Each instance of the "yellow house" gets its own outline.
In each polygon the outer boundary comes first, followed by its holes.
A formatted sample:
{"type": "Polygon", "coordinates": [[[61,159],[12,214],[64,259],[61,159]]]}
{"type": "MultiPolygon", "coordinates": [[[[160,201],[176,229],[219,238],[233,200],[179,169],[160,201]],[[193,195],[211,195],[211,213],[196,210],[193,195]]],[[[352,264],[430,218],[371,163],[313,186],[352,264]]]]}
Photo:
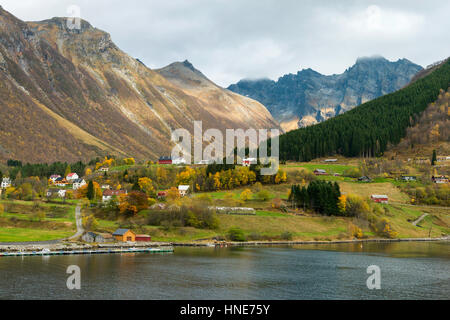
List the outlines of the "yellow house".
{"type": "Polygon", "coordinates": [[[122,242],[135,242],[136,238],[136,235],[131,230],[127,229],[117,229],[113,234],[115,240],[122,242]]]}

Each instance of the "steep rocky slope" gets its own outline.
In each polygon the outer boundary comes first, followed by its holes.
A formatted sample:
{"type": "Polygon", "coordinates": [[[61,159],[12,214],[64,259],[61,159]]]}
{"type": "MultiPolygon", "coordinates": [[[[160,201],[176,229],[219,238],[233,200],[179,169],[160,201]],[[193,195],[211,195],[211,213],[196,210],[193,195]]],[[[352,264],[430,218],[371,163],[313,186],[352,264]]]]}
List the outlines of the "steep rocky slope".
{"type": "Polygon", "coordinates": [[[112,41],[110,35],[93,27],[87,21],[82,21],[80,30],[69,30],[65,18],[55,18],[40,22],[23,22],[0,7],[0,159],[14,159],[33,162],[64,160],[71,161],[89,159],[97,155],[112,154],[133,156],[137,158],[155,159],[158,155],[169,153],[171,148],[170,140],[171,130],[182,127],[192,131],[194,120],[203,120],[205,129],[250,128],[256,125],[263,128],[279,127],[266,108],[258,103],[215,86],[215,94],[203,93],[201,86],[194,93],[178,85],[172,76],[171,82],[158,72],[151,70],[119,49],[112,41]]]}
{"type": "Polygon", "coordinates": [[[236,84],[229,87],[230,90],[257,100],[265,105],[273,115],[287,131],[311,125],[325,120],[345,112],[361,104],[397,90],[408,84],[415,74],[422,70],[421,67],[405,59],[391,62],[381,57],[359,58],[355,65],[339,75],[326,76],[310,69],[303,70],[295,74],[286,75],[275,81],[266,79],[260,80],[243,80],[236,84]]]}

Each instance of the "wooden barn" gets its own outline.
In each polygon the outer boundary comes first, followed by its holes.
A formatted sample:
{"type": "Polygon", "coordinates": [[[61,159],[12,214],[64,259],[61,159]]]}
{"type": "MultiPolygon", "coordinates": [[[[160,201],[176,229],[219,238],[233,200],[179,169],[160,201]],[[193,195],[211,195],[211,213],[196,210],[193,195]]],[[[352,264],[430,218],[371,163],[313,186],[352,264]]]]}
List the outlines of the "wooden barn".
{"type": "Polygon", "coordinates": [[[113,234],[114,239],[120,242],[135,242],[136,240],[136,235],[131,230],[127,229],[117,229],[113,234]]]}

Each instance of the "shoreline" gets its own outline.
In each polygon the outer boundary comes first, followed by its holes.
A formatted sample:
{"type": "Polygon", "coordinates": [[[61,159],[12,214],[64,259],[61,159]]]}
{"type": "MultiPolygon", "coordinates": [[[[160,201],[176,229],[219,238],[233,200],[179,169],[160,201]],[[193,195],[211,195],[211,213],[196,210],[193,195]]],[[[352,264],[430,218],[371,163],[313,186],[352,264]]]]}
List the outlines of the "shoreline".
{"type": "Polygon", "coordinates": [[[47,243],[11,244],[0,245],[0,252],[29,252],[40,251],[47,249],[54,251],[66,251],[68,252],[82,250],[94,250],[128,248],[153,248],[176,247],[196,247],[200,248],[213,247],[217,248],[226,247],[238,247],[277,246],[314,245],[352,244],[375,243],[389,243],[412,242],[431,242],[450,241],[450,237],[442,237],[438,238],[414,238],[392,239],[370,239],[348,240],[320,241],[265,241],[243,242],[175,242],[171,243],[167,242],[135,243],[114,243],[92,244],[75,243],[71,242],[47,243]]]}

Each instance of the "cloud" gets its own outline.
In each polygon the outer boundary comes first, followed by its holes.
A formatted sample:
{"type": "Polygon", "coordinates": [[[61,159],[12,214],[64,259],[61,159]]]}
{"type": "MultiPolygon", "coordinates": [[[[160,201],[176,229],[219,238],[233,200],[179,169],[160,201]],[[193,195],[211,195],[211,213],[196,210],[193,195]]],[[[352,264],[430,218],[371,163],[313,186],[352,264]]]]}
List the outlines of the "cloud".
{"type": "Polygon", "coordinates": [[[340,73],[353,64],[358,57],[379,54],[391,60],[405,58],[425,66],[450,55],[450,43],[448,39],[450,2],[437,0],[417,1],[397,0],[349,0],[343,1],[307,0],[128,0],[0,0],[4,8],[24,20],[40,20],[56,16],[66,16],[69,5],[76,4],[81,8],[81,15],[93,25],[110,33],[114,42],[123,50],[153,68],[160,68],[173,62],[187,59],[212,80],[225,87],[244,78],[255,78],[268,77],[274,79],[287,73],[294,73],[303,68],[312,68],[324,74],[340,73]]]}
{"type": "Polygon", "coordinates": [[[416,13],[405,12],[389,9],[384,9],[376,5],[371,5],[366,8],[349,14],[336,14],[336,12],[330,12],[322,17],[329,21],[344,34],[357,38],[372,37],[382,37],[386,40],[404,37],[412,38],[420,31],[423,26],[425,21],[425,17],[416,13]]]}

